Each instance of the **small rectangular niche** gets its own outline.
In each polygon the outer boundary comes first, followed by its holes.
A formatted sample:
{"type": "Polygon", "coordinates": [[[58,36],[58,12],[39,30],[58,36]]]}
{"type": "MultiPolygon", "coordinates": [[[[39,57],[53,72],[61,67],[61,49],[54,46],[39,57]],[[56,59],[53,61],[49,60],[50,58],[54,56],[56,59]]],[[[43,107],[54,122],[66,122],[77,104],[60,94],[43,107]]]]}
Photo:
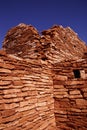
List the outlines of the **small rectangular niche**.
{"type": "Polygon", "coordinates": [[[74,77],[77,78],[81,78],[80,71],[79,69],[75,69],[74,71],[73,69],[74,77]]]}
{"type": "Polygon", "coordinates": [[[77,69],[73,70],[73,71],[75,79],[76,78],[81,78],[85,79],[85,70],[82,70],[77,69]]]}

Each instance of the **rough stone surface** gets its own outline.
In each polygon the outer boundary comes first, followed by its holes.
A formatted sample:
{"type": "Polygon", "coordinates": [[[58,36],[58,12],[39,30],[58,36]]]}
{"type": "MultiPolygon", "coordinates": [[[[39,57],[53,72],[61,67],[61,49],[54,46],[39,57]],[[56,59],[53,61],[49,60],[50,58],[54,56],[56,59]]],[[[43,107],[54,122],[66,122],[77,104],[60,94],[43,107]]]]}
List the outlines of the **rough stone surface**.
{"type": "Polygon", "coordinates": [[[86,130],[87,128],[87,60],[84,59],[81,61],[82,60],[78,61],[64,62],[62,63],[54,64],[53,68],[54,76],[53,80],[54,92],[54,101],[55,107],[54,105],[55,113],[56,124],[58,128],[58,129],[63,130],[63,129],[70,130],[70,129],[75,130],[86,130]],[[78,78],[75,78],[75,76],[73,70],[79,70],[81,74],[81,71],[84,70],[85,79],[83,75],[79,75],[82,77],[78,78]],[[64,81],[63,79],[61,83],[61,79],[57,78],[59,74],[60,77],[60,75],[66,77],[64,81]]]}
{"type": "Polygon", "coordinates": [[[33,26],[24,24],[22,23],[8,31],[4,40],[2,50],[0,50],[0,130],[22,130],[20,129],[27,130],[87,130],[87,48],[83,41],[79,39],[77,34],[69,27],[65,28],[56,25],[51,28],[47,30],[42,32],[41,36],[33,26]]]}
{"type": "Polygon", "coordinates": [[[70,28],[69,27],[65,28],[61,27],[63,26],[58,26],[56,25],[54,26],[50,29],[46,30],[42,32],[42,35],[39,35],[38,31],[32,26],[31,25],[19,24],[19,25],[9,30],[7,34],[6,35],[3,45],[3,47],[6,51],[8,53],[13,54],[17,56],[19,56],[25,59],[29,59],[29,58],[33,59],[37,59],[42,58],[43,60],[47,60],[51,63],[54,63],[69,59],[77,59],[83,57],[83,53],[86,51],[86,47],[84,43],[79,39],[77,34],[70,28]]]}
{"type": "Polygon", "coordinates": [[[18,60],[14,58],[12,58],[8,55],[3,55],[1,56],[0,57],[0,130],[12,130],[14,129],[19,130],[23,129],[24,130],[41,130],[50,129],[48,130],[56,129],[55,126],[54,106],[53,93],[53,84],[51,75],[51,71],[52,70],[48,69],[48,66],[44,64],[41,64],[40,61],[32,61],[18,60]],[[4,63],[4,67],[3,65],[4,63]]]}

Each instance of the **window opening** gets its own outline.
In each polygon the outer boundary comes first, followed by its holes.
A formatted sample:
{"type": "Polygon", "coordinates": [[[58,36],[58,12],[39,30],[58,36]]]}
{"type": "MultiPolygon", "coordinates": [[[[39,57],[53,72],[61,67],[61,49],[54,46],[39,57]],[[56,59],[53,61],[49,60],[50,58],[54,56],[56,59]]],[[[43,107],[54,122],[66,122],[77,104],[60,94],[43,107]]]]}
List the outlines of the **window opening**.
{"type": "Polygon", "coordinates": [[[76,78],[80,78],[81,77],[80,72],[80,70],[76,69],[77,70],[73,70],[74,76],[76,78]]]}

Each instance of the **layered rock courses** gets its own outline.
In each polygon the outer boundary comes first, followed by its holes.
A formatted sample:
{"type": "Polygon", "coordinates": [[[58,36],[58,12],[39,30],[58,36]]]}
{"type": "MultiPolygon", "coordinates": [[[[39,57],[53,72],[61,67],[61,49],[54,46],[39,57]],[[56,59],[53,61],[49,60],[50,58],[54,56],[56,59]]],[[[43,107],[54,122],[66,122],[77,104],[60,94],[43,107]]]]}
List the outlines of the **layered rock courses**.
{"type": "Polygon", "coordinates": [[[21,23],[17,26],[9,30],[6,35],[3,43],[3,47],[0,51],[0,130],[22,130],[20,129],[27,130],[87,130],[87,48],[84,42],[80,40],[78,36],[71,28],[67,27],[65,28],[61,26],[56,25],[49,29],[42,32],[41,36],[38,31],[32,26],[21,23]]]}

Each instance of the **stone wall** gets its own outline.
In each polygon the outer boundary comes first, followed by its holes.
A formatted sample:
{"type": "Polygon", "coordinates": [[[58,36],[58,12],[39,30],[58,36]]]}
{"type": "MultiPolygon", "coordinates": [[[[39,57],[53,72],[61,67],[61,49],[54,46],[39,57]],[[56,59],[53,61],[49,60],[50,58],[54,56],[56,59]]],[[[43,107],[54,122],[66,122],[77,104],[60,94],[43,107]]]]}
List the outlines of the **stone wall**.
{"type": "Polygon", "coordinates": [[[43,31],[41,35],[38,32],[33,26],[24,24],[19,24],[18,26],[14,27],[8,31],[5,37],[3,44],[3,48],[6,52],[6,53],[10,54],[14,54],[19,57],[21,57],[24,59],[39,59],[48,60],[51,64],[56,63],[65,60],[69,59],[70,60],[75,59],[79,59],[84,56],[83,55],[84,51],[86,51],[86,46],[84,42],[80,40],[78,36],[72,29],[68,27],[64,28],[63,26],[57,26],[59,25],[54,26],[51,28],[47,30],[43,31]]]}
{"type": "Polygon", "coordinates": [[[27,61],[17,57],[13,55],[5,55],[4,53],[0,53],[0,130],[46,130],[52,130],[56,129],[55,126],[54,108],[53,91],[53,84],[50,71],[45,64],[35,61],[27,61]]]}
{"type": "Polygon", "coordinates": [[[87,128],[87,60],[82,59],[82,60],[75,61],[69,62],[64,62],[59,64],[55,64],[53,68],[54,75],[53,76],[54,93],[55,105],[55,115],[57,127],[60,130],[86,130],[87,128]]]}
{"type": "Polygon", "coordinates": [[[56,25],[49,29],[42,32],[41,36],[33,26],[24,24],[19,24],[18,26],[14,27],[8,31],[5,37],[3,44],[3,48],[0,52],[0,130],[22,130],[20,129],[27,130],[56,130],[56,125],[58,130],[87,130],[87,87],[86,89],[87,81],[87,48],[83,41],[80,40],[78,36],[71,28],[67,27],[65,28],[61,26],[56,25]]]}

